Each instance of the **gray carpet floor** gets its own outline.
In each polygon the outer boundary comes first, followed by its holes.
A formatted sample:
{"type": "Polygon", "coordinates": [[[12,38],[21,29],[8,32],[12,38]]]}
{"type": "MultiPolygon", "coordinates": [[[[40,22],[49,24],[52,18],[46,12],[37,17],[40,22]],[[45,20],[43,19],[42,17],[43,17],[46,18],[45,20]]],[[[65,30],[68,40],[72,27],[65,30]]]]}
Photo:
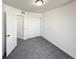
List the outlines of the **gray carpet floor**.
{"type": "Polygon", "coordinates": [[[54,45],[47,41],[47,40],[40,36],[41,37],[31,38],[27,40],[18,39],[18,45],[17,46],[8,57],[4,58],[7,59],[73,59],[73,58],[58,48],[54,45]]]}

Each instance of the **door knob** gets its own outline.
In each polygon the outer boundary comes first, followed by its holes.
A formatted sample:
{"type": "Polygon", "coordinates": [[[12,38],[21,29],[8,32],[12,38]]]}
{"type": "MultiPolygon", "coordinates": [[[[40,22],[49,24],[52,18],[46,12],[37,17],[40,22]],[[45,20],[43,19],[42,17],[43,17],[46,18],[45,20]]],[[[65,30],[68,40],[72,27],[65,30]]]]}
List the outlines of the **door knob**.
{"type": "Polygon", "coordinates": [[[6,37],[9,37],[11,35],[6,35],[6,37]]]}

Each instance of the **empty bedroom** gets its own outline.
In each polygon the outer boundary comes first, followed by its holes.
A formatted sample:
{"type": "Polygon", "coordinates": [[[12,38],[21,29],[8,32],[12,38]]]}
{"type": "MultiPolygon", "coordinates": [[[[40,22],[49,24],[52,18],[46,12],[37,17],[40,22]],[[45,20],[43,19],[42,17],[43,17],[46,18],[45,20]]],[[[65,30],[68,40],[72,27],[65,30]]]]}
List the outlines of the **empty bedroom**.
{"type": "Polygon", "coordinates": [[[2,46],[2,53],[3,59],[76,59],[76,0],[2,0],[2,15],[3,27],[2,46]]]}

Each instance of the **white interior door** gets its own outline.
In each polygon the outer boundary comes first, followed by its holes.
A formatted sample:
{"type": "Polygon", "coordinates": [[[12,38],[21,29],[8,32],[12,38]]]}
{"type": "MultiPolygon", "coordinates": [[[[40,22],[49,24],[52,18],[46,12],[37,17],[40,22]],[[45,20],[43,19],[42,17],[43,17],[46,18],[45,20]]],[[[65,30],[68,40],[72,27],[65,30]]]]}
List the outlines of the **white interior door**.
{"type": "Polygon", "coordinates": [[[17,38],[16,40],[17,36],[16,33],[17,35],[16,28],[16,15],[13,13],[6,13],[6,56],[8,56],[16,46],[17,44],[17,38]]]}
{"type": "Polygon", "coordinates": [[[17,38],[23,39],[24,37],[24,16],[20,15],[18,15],[17,18],[17,38]]]}

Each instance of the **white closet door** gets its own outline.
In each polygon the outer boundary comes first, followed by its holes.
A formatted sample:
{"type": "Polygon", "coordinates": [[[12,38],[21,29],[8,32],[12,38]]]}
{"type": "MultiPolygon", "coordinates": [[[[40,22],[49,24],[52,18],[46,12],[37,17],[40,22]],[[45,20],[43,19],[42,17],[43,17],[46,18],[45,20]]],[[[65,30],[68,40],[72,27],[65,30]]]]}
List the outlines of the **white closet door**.
{"type": "Polygon", "coordinates": [[[40,19],[35,17],[29,17],[28,20],[28,31],[27,35],[28,33],[28,38],[37,37],[35,36],[40,36],[40,19]]]}

